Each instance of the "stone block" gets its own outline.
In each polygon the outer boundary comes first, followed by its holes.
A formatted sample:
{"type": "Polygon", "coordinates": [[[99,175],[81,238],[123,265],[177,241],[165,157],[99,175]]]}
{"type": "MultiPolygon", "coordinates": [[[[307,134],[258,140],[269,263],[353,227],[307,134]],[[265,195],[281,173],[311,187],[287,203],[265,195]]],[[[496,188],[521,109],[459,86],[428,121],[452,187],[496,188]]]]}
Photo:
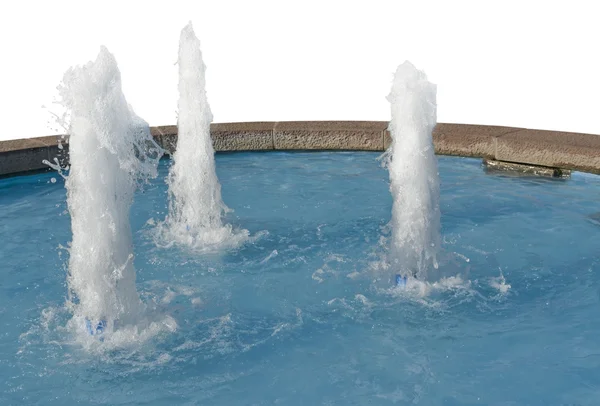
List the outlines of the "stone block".
{"type": "Polygon", "coordinates": [[[0,153],[5,152],[21,150],[39,148],[58,145],[58,140],[60,136],[54,136],[47,136],[21,139],[1,141],[0,144],[0,153]]]}
{"type": "MultiPolygon", "coordinates": [[[[456,124],[448,123],[438,123],[434,128],[432,136],[436,154],[443,155],[450,155],[470,157],[482,157],[494,159],[495,155],[495,138],[519,129],[510,127],[456,124]]],[[[392,141],[390,132],[386,130],[384,141],[384,146],[387,151],[392,141]]]]}
{"type": "Polygon", "coordinates": [[[509,133],[497,139],[496,154],[495,158],[498,160],[521,163],[578,170],[600,174],[600,135],[524,129],[519,131],[509,133]]]}
{"type": "Polygon", "coordinates": [[[341,121],[318,121],[314,122],[276,122],[273,132],[274,149],[279,150],[354,150],[379,151],[383,150],[383,141],[384,131],[387,126],[387,122],[341,121]]]}
{"type": "Polygon", "coordinates": [[[155,140],[160,147],[164,149],[166,154],[172,154],[175,150],[176,145],[177,141],[177,125],[169,125],[167,126],[162,126],[150,127],[150,131],[155,140]]]}
{"type": "Polygon", "coordinates": [[[436,154],[445,155],[451,155],[469,157],[479,157],[493,159],[495,158],[495,153],[496,139],[518,129],[510,127],[491,126],[442,123],[438,123],[434,129],[433,134],[433,138],[436,154]]]}
{"type": "Polygon", "coordinates": [[[211,136],[215,151],[251,151],[274,150],[273,139],[273,132],[274,122],[252,122],[250,123],[219,123],[211,124],[211,136]]]}
{"type": "Polygon", "coordinates": [[[484,159],[483,164],[487,172],[503,172],[521,176],[537,176],[559,178],[569,178],[572,171],[563,169],[539,166],[517,163],[484,159]]]}
{"type": "Polygon", "coordinates": [[[42,162],[49,159],[49,147],[39,147],[37,148],[29,148],[17,150],[13,150],[0,153],[0,176],[23,172],[48,168],[49,167],[42,162]]]}

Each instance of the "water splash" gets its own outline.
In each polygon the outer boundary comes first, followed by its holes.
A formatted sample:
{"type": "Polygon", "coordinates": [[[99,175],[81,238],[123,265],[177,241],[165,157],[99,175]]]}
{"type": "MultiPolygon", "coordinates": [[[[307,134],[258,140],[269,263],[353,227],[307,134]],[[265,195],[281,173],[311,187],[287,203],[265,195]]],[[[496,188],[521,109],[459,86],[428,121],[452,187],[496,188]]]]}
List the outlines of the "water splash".
{"type": "Polygon", "coordinates": [[[391,243],[389,253],[390,266],[396,273],[426,279],[430,270],[438,268],[436,256],[440,241],[439,175],[432,138],[432,132],[436,124],[436,86],[428,81],[425,73],[416,69],[410,62],[406,61],[397,68],[388,100],[391,104],[391,120],[389,126],[392,138],[392,144],[386,154],[391,184],[390,188],[393,198],[391,243]]]}
{"type": "Polygon", "coordinates": [[[178,64],[179,68],[178,135],[177,148],[172,158],[174,162],[170,170],[168,179],[169,189],[169,213],[164,223],[159,226],[157,244],[164,245],[180,244],[201,251],[210,251],[238,246],[247,240],[249,234],[247,230],[234,230],[232,226],[224,223],[223,216],[229,210],[221,199],[221,188],[215,171],[214,151],[210,135],[210,126],[212,116],[205,89],[205,69],[199,42],[190,23],[181,30],[178,64]]]}
{"type": "Polygon", "coordinates": [[[500,269],[500,273],[498,277],[494,277],[490,279],[490,286],[498,291],[500,294],[505,295],[508,293],[511,288],[511,285],[506,283],[506,280],[503,274],[502,269],[500,269]]]}
{"type": "Polygon", "coordinates": [[[64,76],[62,84],[58,87],[62,105],[70,112],[69,139],[71,168],[66,183],[68,207],[71,217],[72,238],[68,271],[69,305],[73,312],[73,324],[83,328],[87,319],[95,326],[103,322],[104,332],[113,332],[117,321],[124,326],[135,323],[143,313],[144,306],[139,297],[135,284],[136,277],[133,261],[132,232],[130,227],[129,212],[137,185],[146,180],[157,176],[157,164],[162,152],[150,135],[148,124],[136,115],[126,101],[121,88],[121,77],[115,58],[106,48],[102,47],[95,61],[69,69],[64,76]]]}

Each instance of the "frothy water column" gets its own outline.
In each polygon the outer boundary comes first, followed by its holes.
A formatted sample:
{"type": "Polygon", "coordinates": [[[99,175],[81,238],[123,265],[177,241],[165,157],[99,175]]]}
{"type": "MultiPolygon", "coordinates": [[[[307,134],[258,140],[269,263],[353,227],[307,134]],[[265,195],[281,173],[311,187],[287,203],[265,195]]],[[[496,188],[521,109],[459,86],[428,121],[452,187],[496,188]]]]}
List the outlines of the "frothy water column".
{"type": "Polygon", "coordinates": [[[63,105],[69,113],[70,172],[66,182],[68,208],[71,216],[72,238],[69,263],[68,285],[75,327],[83,329],[87,322],[91,333],[101,332],[96,330],[114,331],[116,321],[125,325],[135,323],[143,311],[143,305],[136,290],[136,277],[133,261],[132,232],[130,227],[129,214],[138,182],[157,176],[157,164],[162,152],[151,136],[148,125],[132,111],[122,92],[120,74],[115,57],[103,46],[96,60],[85,65],[72,68],[66,72],[59,90],[63,105]]]}
{"type": "Polygon", "coordinates": [[[388,100],[391,104],[391,119],[389,127],[393,141],[388,152],[388,166],[391,184],[390,188],[393,198],[392,218],[391,223],[392,229],[389,264],[394,272],[405,277],[415,277],[422,280],[426,280],[430,270],[438,267],[436,256],[440,243],[439,177],[432,137],[432,132],[436,124],[436,86],[428,81],[425,73],[416,69],[410,62],[406,61],[397,68],[388,100]]]}
{"type": "Polygon", "coordinates": [[[176,150],[172,158],[174,162],[170,170],[168,179],[169,191],[169,213],[164,223],[159,226],[159,244],[164,245],[180,244],[200,251],[210,251],[238,246],[248,238],[248,230],[234,230],[232,226],[224,223],[223,216],[229,210],[223,202],[221,196],[221,188],[215,171],[214,151],[210,135],[210,126],[212,116],[205,89],[205,68],[200,47],[200,43],[194,32],[190,22],[181,32],[180,39],[178,65],[179,69],[178,138],[176,150]]]}

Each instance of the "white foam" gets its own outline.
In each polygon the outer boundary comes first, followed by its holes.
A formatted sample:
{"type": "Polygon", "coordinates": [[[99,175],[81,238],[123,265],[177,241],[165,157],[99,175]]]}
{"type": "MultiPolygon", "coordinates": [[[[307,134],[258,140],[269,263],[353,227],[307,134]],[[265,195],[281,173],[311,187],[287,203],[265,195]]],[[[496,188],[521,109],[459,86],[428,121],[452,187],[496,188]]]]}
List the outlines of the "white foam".
{"type": "Polygon", "coordinates": [[[171,303],[173,299],[177,297],[177,293],[174,291],[168,288],[161,300],[161,304],[167,304],[171,303]]]}
{"type": "Polygon", "coordinates": [[[501,270],[500,271],[500,276],[492,278],[491,278],[490,282],[490,286],[495,289],[497,290],[503,295],[507,294],[510,289],[511,289],[511,285],[506,283],[505,277],[504,276],[501,270]]]}
{"type": "Polygon", "coordinates": [[[191,299],[190,303],[194,306],[202,306],[204,304],[203,300],[199,297],[195,297],[191,299]]]}
{"type": "Polygon", "coordinates": [[[71,215],[72,241],[70,245],[69,271],[67,280],[69,289],[69,305],[78,328],[84,329],[86,317],[94,324],[101,320],[106,320],[108,331],[113,331],[117,320],[124,326],[134,326],[142,316],[144,307],[136,290],[133,260],[132,234],[129,219],[129,213],[137,184],[157,175],[157,164],[162,152],[151,136],[147,123],[138,117],[127,103],[122,91],[120,74],[115,57],[103,46],[96,60],[85,65],[71,68],[65,74],[59,90],[63,106],[70,112],[69,141],[71,167],[66,183],[68,209],[71,215]]]}
{"type": "Polygon", "coordinates": [[[355,300],[366,306],[370,306],[371,304],[367,298],[362,294],[356,294],[355,296],[355,300]]]}
{"type": "Polygon", "coordinates": [[[75,338],[75,342],[90,352],[99,353],[105,353],[114,349],[131,348],[136,348],[142,343],[146,342],[162,334],[168,333],[172,333],[177,330],[178,326],[175,320],[171,316],[165,315],[159,316],[153,315],[150,317],[138,316],[135,322],[123,325],[119,324],[118,327],[107,331],[100,336],[90,336],[85,328],[85,319],[81,317],[74,317],[68,322],[67,327],[73,334],[75,338]]]}
{"type": "Polygon", "coordinates": [[[415,273],[418,278],[424,280],[431,269],[438,267],[436,256],[440,243],[439,175],[432,139],[432,132],[436,123],[436,86],[428,81],[425,74],[407,61],[397,68],[392,87],[388,99],[391,104],[391,120],[389,126],[392,138],[392,144],[386,154],[391,183],[390,187],[393,199],[391,244],[389,252],[389,259],[393,270],[404,275],[415,273]]]}
{"type": "Polygon", "coordinates": [[[381,293],[396,296],[412,297],[418,299],[422,299],[427,297],[436,292],[461,291],[471,291],[471,283],[469,280],[465,280],[459,275],[449,277],[440,279],[434,282],[429,282],[417,279],[418,278],[408,277],[404,287],[394,287],[383,289],[377,289],[381,293]]]}
{"type": "Polygon", "coordinates": [[[278,255],[278,251],[277,250],[273,250],[270,254],[261,261],[260,264],[263,264],[267,262],[271,259],[277,256],[278,255]]]}
{"type": "Polygon", "coordinates": [[[195,36],[191,22],[181,30],[178,61],[179,71],[178,133],[177,148],[172,157],[173,161],[168,177],[169,193],[169,213],[164,222],[157,227],[157,244],[166,247],[176,244],[181,245],[203,252],[209,252],[238,247],[248,240],[249,234],[248,230],[236,230],[229,224],[225,224],[223,217],[226,212],[230,211],[223,202],[221,196],[221,188],[215,171],[214,151],[210,135],[210,126],[212,116],[205,89],[205,68],[200,47],[200,40],[195,36]]]}
{"type": "Polygon", "coordinates": [[[319,283],[321,283],[325,280],[321,277],[324,273],[323,269],[319,268],[311,275],[311,278],[319,283]]]}

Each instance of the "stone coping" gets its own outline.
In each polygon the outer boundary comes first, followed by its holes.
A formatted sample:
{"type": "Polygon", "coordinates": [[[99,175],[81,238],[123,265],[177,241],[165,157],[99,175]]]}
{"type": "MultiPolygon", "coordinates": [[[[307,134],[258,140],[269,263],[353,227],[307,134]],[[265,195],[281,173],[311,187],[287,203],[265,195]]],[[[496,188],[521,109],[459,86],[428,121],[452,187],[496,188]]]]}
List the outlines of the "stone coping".
{"type": "MultiPolygon", "coordinates": [[[[600,174],[600,135],[482,125],[438,123],[434,129],[433,136],[436,154],[479,158],[600,174]]],[[[215,151],[329,150],[384,151],[391,142],[387,121],[290,121],[284,122],[211,123],[211,134],[215,151]]],[[[62,136],[48,136],[6,141],[0,142],[0,176],[47,168],[43,160],[53,162],[56,157],[65,166],[68,158],[68,141],[62,136]],[[62,140],[60,149],[58,140],[62,140]]],[[[171,125],[151,127],[151,133],[159,144],[169,153],[173,153],[177,139],[177,126],[171,125]]]]}

